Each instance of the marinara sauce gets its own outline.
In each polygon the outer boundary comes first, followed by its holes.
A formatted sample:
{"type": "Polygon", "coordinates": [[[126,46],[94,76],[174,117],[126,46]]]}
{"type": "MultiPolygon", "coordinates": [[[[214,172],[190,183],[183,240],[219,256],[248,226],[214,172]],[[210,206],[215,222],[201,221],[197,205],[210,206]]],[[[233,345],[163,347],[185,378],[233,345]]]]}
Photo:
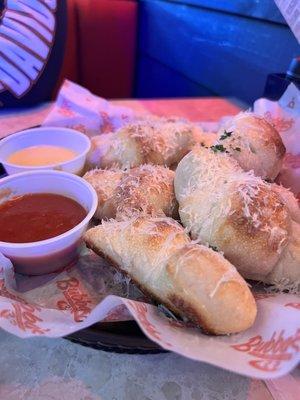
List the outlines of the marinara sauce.
{"type": "Polygon", "coordinates": [[[26,243],[39,241],[49,239],[64,233],[73,228],[83,220],[87,214],[86,210],[74,200],[61,195],[48,193],[38,193],[36,194],[28,194],[14,197],[0,205],[0,241],[15,243],[26,243]]]}

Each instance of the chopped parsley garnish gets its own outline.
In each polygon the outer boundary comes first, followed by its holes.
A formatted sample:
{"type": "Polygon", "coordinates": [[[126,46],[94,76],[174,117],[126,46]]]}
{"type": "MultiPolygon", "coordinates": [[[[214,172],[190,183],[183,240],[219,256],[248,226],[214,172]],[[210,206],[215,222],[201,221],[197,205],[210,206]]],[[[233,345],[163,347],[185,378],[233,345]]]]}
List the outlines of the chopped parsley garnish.
{"type": "Polygon", "coordinates": [[[210,147],[215,153],[219,151],[222,152],[226,152],[226,148],[221,144],[217,144],[215,145],[214,145],[210,147]]]}
{"type": "Polygon", "coordinates": [[[226,129],[222,135],[221,134],[220,140],[224,140],[232,135],[233,131],[231,131],[227,132],[226,129]]]}
{"type": "Polygon", "coordinates": [[[207,149],[209,148],[204,144],[206,143],[202,142],[200,143],[201,147],[203,147],[207,149]]]}
{"type": "Polygon", "coordinates": [[[218,252],[218,248],[215,246],[209,245],[209,248],[216,252],[218,252]]]}

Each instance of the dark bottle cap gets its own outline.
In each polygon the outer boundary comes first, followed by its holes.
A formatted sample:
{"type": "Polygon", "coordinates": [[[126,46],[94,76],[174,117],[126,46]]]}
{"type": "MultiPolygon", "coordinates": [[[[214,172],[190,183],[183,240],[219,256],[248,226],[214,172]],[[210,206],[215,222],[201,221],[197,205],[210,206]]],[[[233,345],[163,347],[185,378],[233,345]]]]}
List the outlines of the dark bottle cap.
{"type": "Polygon", "coordinates": [[[287,71],[287,78],[289,78],[291,80],[299,80],[300,82],[300,56],[293,58],[293,60],[291,62],[287,71]]]}

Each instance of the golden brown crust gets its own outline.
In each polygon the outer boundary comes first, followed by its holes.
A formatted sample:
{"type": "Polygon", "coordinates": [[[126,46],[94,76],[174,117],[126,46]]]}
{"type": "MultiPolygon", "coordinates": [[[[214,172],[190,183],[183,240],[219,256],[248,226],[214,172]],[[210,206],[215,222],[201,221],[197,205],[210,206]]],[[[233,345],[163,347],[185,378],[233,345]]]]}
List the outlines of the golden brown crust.
{"type": "Polygon", "coordinates": [[[96,166],[102,168],[110,168],[117,167],[121,169],[136,167],[142,164],[149,164],[170,166],[178,163],[183,156],[204,136],[202,130],[194,124],[172,119],[158,118],[149,118],[142,120],[138,120],[125,125],[116,132],[100,136],[92,139],[92,150],[88,157],[89,165],[96,166]]]}
{"type": "Polygon", "coordinates": [[[216,334],[232,333],[245,330],[254,322],[256,315],[256,306],[252,295],[247,285],[232,265],[225,260],[220,254],[210,250],[203,246],[188,244],[181,248],[177,254],[170,259],[167,266],[167,270],[174,283],[174,291],[172,298],[176,297],[176,303],[177,305],[180,301],[185,309],[185,314],[193,321],[204,326],[206,331],[212,332],[216,334]],[[222,311],[217,320],[211,317],[217,313],[222,307],[222,311]],[[178,262],[180,263],[183,272],[179,273],[178,262]],[[201,298],[201,302],[197,302],[197,298],[201,298]],[[185,288],[190,289],[185,292],[185,288]],[[234,319],[235,323],[231,323],[234,319]]]}
{"type": "Polygon", "coordinates": [[[118,187],[115,194],[115,202],[117,205],[117,220],[120,216],[125,217],[131,217],[134,212],[140,212],[152,215],[164,215],[178,218],[178,205],[175,197],[173,184],[174,172],[164,167],[148,165],[144,165],[139,167],[131,169],[128,173],[125,174],[118,187]]]}
{"type": "Polygon", "coordinates": [[[88,172],[82,177],[93,186],[96,191],[98,198],[98,206],[94,217],[100,220],[105,218],[107,219],[115,217],[116,213],[116,209],[112,199],[125,172],[118,170],[106,170],[96,169],[88,172]]]}
{"type": "MultiPolygon", "coordinates": [[[[176,307],[176,305],[171,302],[163,298],[163,293],[161,297],[147,286],[148,285],[143,284],[138,280],[134,278],[134,276],[125,269],[104,251],[97,246],[90,229],[84,236],[84,240],[88,248],[104,259],[114,268],[126,276],[148,297],[158,304],[164,304],[173,312],[178,316],[182,316],[182,311],[176,307]]],[[[182,227],[177,223],[175,221],[170,224],[170,220],[166,218],[162,218],[155,221],[155,232],[151,232],[151,235],[147,236],[143,244],[147,248],[152,250],[154,253],[165,243],[166,237],[177,231],[179,233],[178,237],[174,239],[182,246],[187,243],[187,237],[183,232],[182,227]]],[[[135,230],[143,229],[144,223],[146,216],[134,219],[132,225],[135,230]]],[[[195,319],[194,322],[198,323],[195,319]]]]}
{"type": "Polygon", "coordinates": [[[181,310],[181,314],[183,314],[186,318],[187,319],[195,323],[196,325],[201,327],[201,328],[205,333],[218,334],[213,328],[208,326],[206,323],[205,319],[199,314],[193,305],[188,301],[183,298],[178,294],[171,294],[168,298],[169,302],[173,305],[173,310],[171,306],[169,308],[176,314],[178,314],[178,310],[181,310]]]}
{"type": "MultiPolygon", "coordinates": [[[[154,254],[160,250],[166,241],[166,238],[172,237],[172,245],[175,251],[179,247],[181,247],[189,241],[188,235],[184,231],[181,225],[171,218],[161,217],[144,216],[135,217],[132,221],[128,221],[134,230],[131,235],[133,241],[137,239],[141,247],[146,249],[154,254]]],[[[168,248],[166,251],[170,251],[168,248]]]]}
{"type": "Polygon", "coordinates": [[[274,180],[280,171],[285,153],[285,147],[279,134],[275,128],[264,118],[255,114],[246,112],[247,113],[241,113],[225,123],[225,125],[220,129],[218,143],[223,145],[233,158],[234,157],[245,171],[253,170],[256,176],[259,176],[265,179],[274,180]]]}
{"type": "MultiPolygon", "coordinates": [[[[93,243],[86,239],[86,246],[96,254],[107,261],[109,265],[110,265],[119,272],[121,273],[131,280],[140,290],[143,294],[157,304],[167,304],[167,306],[174,314],[178,316],[183,314],[178,310],[184,310],[184,308],[177,307],[176,300],[173,302],[171,298],[166,301],[158,296],[154,293],[147,287],[143,285],[137,280],[135,280],[132,276],[110,257],[106,254],[104,252],[100,251],[98,247],[93,245],[93,243]]],[[[207,332],[209,332],[205,330],[205,325],[200,323],[200,319],[195,317],[190,319],[193,321],[207,332]]]]}
{"type": "Polygon", "coordinates": [[[286,207],[289,213],[292,220],[298,223],[300,223],[300,205],[297,199],[294,194],[290,190],[285,187],[276,184],[272,184],[272,188],[277,194],[282,202],[286,207]]]}
{"type": "Polygon", "coordinates": [[[217,334],[224,334],[236,332],[246,329],[253,323],[256,313],[255,303],[247,285],[232,265],[220,255],[207,248],[191,243],[188,237],[181,226],[170,218],[154,218],[142,216],[131,220],[121,222],[111,221],[92,229],[85,234],[85,240],[88,246],[98,254],[103,255],[120,270],[129,276],[140,287],[142,291],[167,307],[178,315],[189,318],[207,331],[217,334]]]}
{"type": "MultiPolygon", "coordinates": [[[[257,189],[256,195],[252,197],[251,201],[248,206],[249,212],[247,215],[244,210],[244,199],[239,192],[233,200],[232,207],[228,220],[233,226],[237,228],[239,234],[245,236],[249,239],[254,239],[268,245],[267,247],[272,251],[277,251],[283,243],[282,240],[286,241],[286,233],[289,227],[289,222],[287,210],[276,193],[269,189],[269,187],[258,186],[257,189]],[[280,230],[279,234],[274,237],[270,240],[270,234],[269,232],[272,227],[276,227],[280,230]],[[257,219],[253,218],[257,215],[257,219]]],[[[246,189],[246,185],[241,185],[240,190],[246,189]]]]}
{"type": "Polygon", "coordinates": [[[285,155],[286,150],[280,135],[274,126],[269,123],[266,119],[260,116],[249,113],[247,117],[245,117],[245,122],[255,123],[258,131],[263,132],[265,136],[264,141],[264,146],[269,148],[273,147],[277,156],[281,158],[285,155]]]}
{"type": "Polygon", "coordinates": [[[162,166],[144,165],[126,171],[116,170],[94,170],[87,173],[84,177],[95,189],[98,195],[98,208],[96,212],[96,218],[101,219],[117,218],[119,220],[130,217],[139,213],[152,215],[171,216],[178,219],[178,204],[175,198],[173,183],[174,176],[174,172],[162,166]]]}
{"type": "Polygon", "coordinates": [[[248,213],[245,213],[244,206],[245,208],[244,198],[237,194],[232,200],[232,210],[225,221],[221,226],[217,235],[218,239],[216,244],[224,253],[229,261],[233,263],[244,276],[251,278],[258,273],[262,276],[268,274],[279,259],[282,251],[288,243],[288,234],[291,222],[286,208],[275,193],[267,187],[260,186],[257,190],[257,194],[253,197],[251,202],[248,206],[248,213]]]}
{"type": "Polygon", "coordinates": [[[166,120],[162,123],[148,123],[142,122],[128,125],[124,134],[129,138],[134,140],[138,148],[141,155],[142,162],[147,164],[151,163],[157,165],[171,165],[179,161],[193,146],[196,143],[195,138],[196,128],[192,125],[185,124],[166,120]]]}
{"type": "MultiPolygon", "coordinates": [[[[224,253],[225,257],[236,266],[243,276],[250,279],[257,279],[269,282],[269,276],[276,266],[289,243],[292,232],[291,221],[297,214],[295,210],[292,218],[289,210],[282,201],[282,196],[274,189],[274,185],[268,184],[252,173],[243,171],[228,154],[215,152],[204,148],[196,148],[178,164],[175,176],[175,193],[179,201],[181,222],[191,231],[193,239],[198,239],[205,243],[215,246],[224,253]]],[[[291,268],[286,267],[280,271],[283,277],[294,276],[293,266],[290,262],[291,268]]],[[[289,197],[286,202],[292,203],[289,197]]]]}

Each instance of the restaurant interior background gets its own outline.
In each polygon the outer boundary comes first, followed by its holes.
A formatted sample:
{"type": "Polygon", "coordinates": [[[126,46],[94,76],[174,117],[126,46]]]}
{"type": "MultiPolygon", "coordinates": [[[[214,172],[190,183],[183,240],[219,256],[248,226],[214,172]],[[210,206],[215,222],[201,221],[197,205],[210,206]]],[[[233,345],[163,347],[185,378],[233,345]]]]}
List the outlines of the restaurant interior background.
{"type": "Polygon", "coordinates": [[[68,0],[68,16],[69,20],[65,62],[60,79],[67,78],[79,83],[96,94],[106,98],[123,98],[134,97],[141,98],[214,96],[233,97],[249,105],[263,95],[268,73],[285,73],[292,58],[299,55],[299,44],[273,0],[100,0],[68,0]]]}
{"type": "MultiPolygon", "coordinates": [[[[28,294],[29,280],[19,275],[17,284],[23,289],[19,302],[6,291],[0,303],[3,325],[0,330],[0,400],[39,400],[49,398],[56,400],[106,400],[110,399],[173,400],[225,400],[299,400],[300,370],[296,366],[299,361],[299,331],[297,321],[300,303],[292,297],[287,301],[281,293],[277,304],[274,292],[256,293],[260,319],[253,329],[238,336],[213,337],[190,331],[191,327],[176,336],[182,327],[169,313],[167,319],[159,318],[166,309],[160,309],[158,314],[150,314],[152,305],[132,306],[131,311],[142,328],[144,335],[134,321],[120,320],[125,305],[111,309],[103,320],[103,309],[97,308],[102,294],[100,290],[99,258],[94,255],[94,263],[85,262],[83,253],[83,273],[71,269],[51,287],[39,286],[39,275],[31,281],[39,294],[28,294]],[[18,330],[23,330],[23,319],[10,319],[7,303],[25,310],[28,324],[18,338],[18,330]],[[85,292],[91,283],[97,288],[94,305],[90,307],[85,292]],[[75,277],[79,287],[64,285],[75,277]],[[41,322],[46,331],[33,331],[41,322]],[[27,303],[29,296],[40,302],[27,303]],[[111,320],[104,320],[110,314],[111,320]]],[[[66,127],[89,133],[91,138],[103,133],[113,135],[118,124],[126,124],[126,109],[128,119],[141,115],[174,116],[195,122],[208,134],[221,130],[227,119],[246,109],[265,94],[266,84],[271,73],[286,73],[293,58],[300,56],[299,43],[275,3],[300,5],[300,0],[66,0],[68,13],[67,35],[64,60],[52,99],[54,103],[38,104],[26,109],[0,109],[0,138],[13,138],[12,133],[41,125],[49,137],[62,135],[60,129],[66,127]],[[87,88],[101,99],[82,89],[87,88]],[[64,79],[71,81],[62,86],[64,79]]],[[[296,109],[295,129],[289,113],[287,120],[274,117],[285,128],[284,139],[288,141],[288,171],[296,183],[295,195],[300,199],[300,149],[299,142],[300,111],[299,102],[296,109]]],[[[226,150],[221,143],[211,146],[215,155],[226,150]]],[[[220,139],[229,138],[233,132],[224,126],[220,139]]],[[[291,24],[300,34],[300,13],[295,6],[299,22],[291,24]]],[[[264,100],[254,112],[266,113],[264,100]]],[[[212,187],[207,200],[216,198],[212,187]]],[[[42,184],[50,188],[47,179],[41,179],[42,184]]],[[[65,138],[64,145],[76,142],[65,138]]],[[[240,154],[241,148],[235,147],[236,154],[240,154]]],[[[14,174],[1,180],[14,179],[14,174]]],[[[163,137],[161,130],[155,141],[163,137]]],[[[208,296],[214,298],[215,288],[208,296]]],[[[225,315],[223,306],[219,316],[225,315]]],[[[57,78],[50,74],[45,79],[57,78]]]]}

